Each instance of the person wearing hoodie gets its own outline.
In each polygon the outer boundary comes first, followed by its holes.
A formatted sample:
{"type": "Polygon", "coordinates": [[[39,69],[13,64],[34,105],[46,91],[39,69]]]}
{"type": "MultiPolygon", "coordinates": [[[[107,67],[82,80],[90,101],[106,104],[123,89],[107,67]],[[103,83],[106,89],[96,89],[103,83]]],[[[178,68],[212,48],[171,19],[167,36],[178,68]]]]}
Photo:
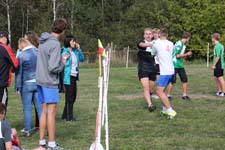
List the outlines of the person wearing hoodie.
{"type": "Polygon", "coordinates": [[[77,94],[77,81],[79,77],[79,63],[84,61],[84,56],[79,44],[76,41],[75,37],[73,35],[69,35],[65,37],[64,42],[64,46],[62,49],[62,56],[69,54],[70,56],[67,61],[64,70],[64,76],[65,96],[65,103],[64,110],[62,115],[62,119],[64,119],[67,121],[76,121],[76,119],[73,115],[73,106],[75,102],[77,94]]]}
{"type": "Polygon", "coordinates": [[[37,62],[36,75],[37,87],[39,100],[41,101],[42,105],[42,113],[40,119],[40,131],[39,129],[40,136],[39,147],[34,150],[55,150],[62,149],[57,145],[55,141],[56,115],[56,107],[59,100],[58,86],[59,82],[59,74],[63,69],[66,63],[67,55],[63,60],[61,57],[61,51],[59,39],[63,36],[67,25],[66,19],[56,19],[53,24],[52,28],[51,33],[45,32],[41,34],[39,47],[38,48],[37,62]],[[48,134],[48,145],[45,139],[45,132],[47,126],[48,134]]]}

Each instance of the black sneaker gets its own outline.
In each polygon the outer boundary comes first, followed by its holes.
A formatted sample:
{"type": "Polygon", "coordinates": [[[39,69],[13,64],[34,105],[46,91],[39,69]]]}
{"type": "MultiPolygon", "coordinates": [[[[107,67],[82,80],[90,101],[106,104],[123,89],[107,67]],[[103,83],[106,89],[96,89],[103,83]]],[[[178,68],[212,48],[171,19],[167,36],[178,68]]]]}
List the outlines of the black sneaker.
{"type": "Polygon", "coordinates": [[[182,96],[182,100],[191,100],[189,96],[182,96]]]}
{"type": "Polygon", "coordinates": [[[56,147],[49,147],[49,145],[47,150],[63,150],[65,149],[57,144],[56,147]]]}
{"type": "Polygon", "coordinates": [[[152,112],[156,109],[156,105],[155,107],[152,103],[150,106],[148,106],[149,111],[152,112]]]}
{"type": "Polygon", "coordinates": [[[29,131],[24,131],[23,133],[24,137],[30,137],[31,136],[31,132],[29,131]]]}
{"type": "Polygon", "coordinates": [[[170,96],[168,96],[168,100],[171,101],[172,101],[172,97],[170,96]]]}
{"type": "Polygon", "coordinates": [[[41,147],[46,149],[47,150],[48,148],[47,144],[43,144],[45,145],[38,145],[41,147]]]}

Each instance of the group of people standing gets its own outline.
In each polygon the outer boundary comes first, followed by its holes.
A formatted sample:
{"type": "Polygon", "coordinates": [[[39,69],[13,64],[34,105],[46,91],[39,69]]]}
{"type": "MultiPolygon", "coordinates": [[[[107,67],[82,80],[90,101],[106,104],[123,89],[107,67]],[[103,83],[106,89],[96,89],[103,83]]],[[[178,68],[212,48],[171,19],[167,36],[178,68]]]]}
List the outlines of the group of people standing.
{"type": "Polygon", "coordinates": [[[5,65],[0,64],[0,73],[4,72],[4,74],[0,74],[0,78],[2,81],[2,75],[5,74],[4,85],[0,86],[0,95],[1,105],[7,105],[7,88],[9,85],[8,80],[10,79],[9,72],[13,66],[15,73],[15,83],[16,91],[20,93],[23,106],[24,122],[24,129],[22,131],[25,136],[30,136],[33,130],[32,125],[32,103],[34,103],[36,115],[36,128],[39,128],[40,138],[39,147],[34,150],[57,150],[61,148],[55,143],[56,114],[57,104],[59,101],[59,74],[63,72],[63,82],[65,89],[65,104],[62,116],[62,119],[66,121],[76,121],[73,110],[73,106],[75,102],[77,93],[77,81],[79,78],[79,63],[84,61],[84,56],[81,48],[76,39],[72,34],[68,35],[64,38],[64,46],[60,47],[60,40],[63,36],[67,27],[67,23],[65,19],[56,19],[52,26],[51,33],[45,32],[41,34],[40,39],[35,32],[27,32],[24,37],[20,38],[18,41],[18,47],[19,49],[15,58],[11,48],[8,46],[9,42],[7,33],[3,32],[0,35],[0,49],[3,53],[0,54],[0,61],[5,60],[5,65]],[[46,130],[48,134],[48,142],[45,140],[46,130]],[[7,69],[2,68],[7,66],[7,69]]]}
{"type": "Polygon", "coordinates": [[[139,41],[137,45],[139,50],[138,53],[139,62],[138,67],[138,76],[144,90],[144,97],[147,104],[150,112],[154,111],[157,108],[153,104],[151,99],[152,97],[161,99],[163,104],[163,108],[161,114],[168,116],[170,118],[176,117],[176,112],[172,108],[170,104],[169,100],[172,100],[171,94],[172,90],[172,86],[176,83],[176,74],[178,74],[180,78],[182,83],[183,91],[182,100],[190,100],[190,98],[187,94],[187,85],[188,79],[185,71],[184,66],[183,58],[192,55],[192,52],[185,52],[186,47],[185,45],[190,39],[192,35],[188,32],[184,32],[181,39],[174,45],[171,41],[167,40],[168,34],[168,30],[164,28],[160,30],[156,28],[155,29],[147,28],[144,31],[144,40],[139,41]],[[156,80],[157,88],[156,95],[153,95],[154,91],[154,86],[156,80]],[[166,87],[167,89],[168,92],[166,92],[166,87]]]}
{"type": "MultiPolygon", "coordinates": [[[[144,90],[144,97],[150,112],[154,111],[156,108],[152,102],[152,97],[156,98],[160,98],[163,104],[161,114],[169,117],[170,119],[175,117],[177,113],[173,109],[170,104],[172,98],[171,94],[173,85],[176,83],[176,78],[177,74],[178,74],[182,83],[182,88],[183,94],[181,97],[181,99],[186,101],[192,99],[187,95],[188,79],[184,66],[184,58],[192,55],[192,51],[186,51],[186,43],[188,43],[192,35],[188,32],[183,32],[182,38],[174,44],[171,41],[167,40],[168,34],[168,30],[164,28],[160,30],[158,29],[154,29],[146,28],[144,31],[144,40],[139,41],[137,45],[139,49],[138,54],[139,61],[138,68],[138,76],[144,90]],[[153,91],[155,81],[157,82],[157,88],[156,95],[153,95],[153,91]]],[[[212,33],[211,38],[214,48],[213,53],[214,51],[213,63],[212,68],[214,72],[214,76],[216,83],[217,91],[215,95],[221,97],[225,97],[225,83],[223,75],[224,69],[224,46],[220,42],[220,33],[212,33]]]]}

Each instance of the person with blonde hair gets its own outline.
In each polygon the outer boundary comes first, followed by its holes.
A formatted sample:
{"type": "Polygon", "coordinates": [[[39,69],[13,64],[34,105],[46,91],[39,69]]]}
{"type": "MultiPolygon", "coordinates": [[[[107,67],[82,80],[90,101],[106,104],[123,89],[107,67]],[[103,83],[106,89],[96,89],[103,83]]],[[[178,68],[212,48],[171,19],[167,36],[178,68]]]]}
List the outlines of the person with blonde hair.
{"type": "Polygon", "coordinates": [[[18,41],[18,46],[21,51],[17,58],[19,62],[19,69],[17,70],[15,79],[16,81],[16,89],[21,95],[22,102],[23,106],[24,122],[24,136],[28,137],[31,136],[32,128],[32,103],[34,97],[35,108],[37,109],[38,116],[40,118],[42,110],[40,101],[39,101],[38,97],[36,79],[36,73],[37,53],[37,48],[33,47],[33,45],[28,40],[24,38],[20,38],[18,41]]]}
{"type": "Polygon", "coordinates": [[[152,29],[148,28],[147,27],[144,31],[144,40],[139,41],[137,45],[138,49],[139,49],[138,54],[138,61],[139,59],[138,68],[138,76],[141,83],[143,87],[145,101],[146,101],[148,108],[150,112],[154,111],[156,108],[152,103],[150,93],[153,89],[154,83],[156,79],[155,70],[155,62],[154,58],[155,54],[151,47],[152,47],[153,43],[151,42],[152,36],[152,29]]]}
{"type": "Polygon", "coordinates": [[[214,72],[214,77],[216,82],[217,90],[216,96],[224,97],[225,95],[225,83],[223,75],[224,75],[224,47],[220,42],[220,34],[218,33],[213,33],[211,37],[212,41],[214,45],[214,52],[212,68],[214,72]]]}

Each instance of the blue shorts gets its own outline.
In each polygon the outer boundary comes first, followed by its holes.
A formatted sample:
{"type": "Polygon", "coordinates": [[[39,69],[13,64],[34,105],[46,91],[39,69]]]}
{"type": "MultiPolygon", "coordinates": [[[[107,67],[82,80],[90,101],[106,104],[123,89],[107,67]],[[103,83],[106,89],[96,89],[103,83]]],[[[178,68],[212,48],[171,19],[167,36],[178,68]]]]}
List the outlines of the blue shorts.
{"type": "Polygon", "coordinates": [[[59,92],[58,88],[50,88],[38,85],[37,84],[38,97],[41,103],[48,103],[46,104],[54,103],[58,103],[59,101],[59,95],[58,91],[59,92]]]}
{"type": "Polygon", "coordinates": [[[157,81],[157,86],[164,87],[168,86],[169,83],[173,83],[175,78],[175,76],[173,75],[160,75],[157,81]]]}

